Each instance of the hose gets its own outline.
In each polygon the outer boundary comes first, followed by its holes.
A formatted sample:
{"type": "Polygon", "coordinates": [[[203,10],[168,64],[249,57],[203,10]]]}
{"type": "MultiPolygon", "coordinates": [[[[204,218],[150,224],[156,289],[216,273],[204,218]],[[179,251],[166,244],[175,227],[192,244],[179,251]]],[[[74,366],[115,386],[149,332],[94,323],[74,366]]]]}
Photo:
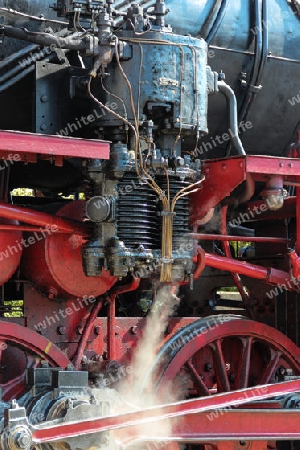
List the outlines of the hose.
{"type": "Polygon", "coordinates": [[[237,112],[237,103],[236,98],[234,92],[229,85],[228,85],[223,81],[218,81],[218,88],[221,93],[225,96],[227,101],[229,112],[229,124],[231,132],[230,135],[230,140],[232,145],[236,150],[238,155],[242,155],[243,156],[247,154],[244,149],[241,141],[239,137],[238,119],[237,112]]]}
{"type": "Polygon", "coordinates": [[[210,45],[211,42],[219,28],[220,25],[223,20],[227,8],[228,2],[228,0],[223,0],[219,10],[215,21],[211,29],[210,30],[208,35],[206,39],[205,39],[208,45],[210,45]]]}
{"type": "Polygon", "coordinates": [[[268,31],[266,26],[268,18],[267,4],[267,0],[255,0],[255,28],[256,32],[255,51],[253,67],[251,78],[248,85],[248,89],[242,104],[239,115],[240,121],[246,121],[249,115],[250,110],[257,95],[261,88],[261,83],[264,69],[268,54],[268,31]]]}

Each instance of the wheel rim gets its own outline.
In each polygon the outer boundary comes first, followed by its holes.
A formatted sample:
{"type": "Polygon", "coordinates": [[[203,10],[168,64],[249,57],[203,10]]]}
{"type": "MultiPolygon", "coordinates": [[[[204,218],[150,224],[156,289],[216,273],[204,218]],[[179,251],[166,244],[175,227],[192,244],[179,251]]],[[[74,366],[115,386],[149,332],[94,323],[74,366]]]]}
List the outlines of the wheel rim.
{"type": "Polygon", "coordinates": [[[29,329],[13,323],[5,322],[1,322],[0,333],[0,386],[2,389],[2,394],[3,400],[8,401],[19,396],[24,392],[26,383],[26,368],[37,366],[42,359],[48,362],[50,366],[65,368],[70,362],[66,355],[48,339],[29,329]]]}
{"type": "Polygon", "coordinates": [[[287,369],[291,369],[296,376],[300,373],[300,350],[291,340],[275,329],[261,323],[255,322],[243,317],[226,315],[227,316],[211,316],[194,322],[178,332],[160,349],[152,366],[152,372],[155,376],[159,397],[164,396],[173,384],[178,393],[178,382],[181,375],[188,384],[184,398],[208,395],[269,383],[282,379],[287,369]]]}

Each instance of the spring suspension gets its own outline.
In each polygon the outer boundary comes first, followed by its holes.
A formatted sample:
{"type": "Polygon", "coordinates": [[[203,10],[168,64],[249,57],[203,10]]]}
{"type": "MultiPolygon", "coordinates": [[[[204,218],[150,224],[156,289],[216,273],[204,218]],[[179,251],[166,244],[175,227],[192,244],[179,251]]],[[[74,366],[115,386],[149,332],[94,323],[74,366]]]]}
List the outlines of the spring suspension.
{"type": "Polygon", "coordinates": [[[124,242],[126,248],[136,248],[143,244],[145,249],[153,250],[160,247],[159,236],[159,231],[157,228],[157,196],[148,185],[140,180],[135,173],[127,172],[119,183],[118,188],[117,213],[117,234],[119,239],[124,242]]]}

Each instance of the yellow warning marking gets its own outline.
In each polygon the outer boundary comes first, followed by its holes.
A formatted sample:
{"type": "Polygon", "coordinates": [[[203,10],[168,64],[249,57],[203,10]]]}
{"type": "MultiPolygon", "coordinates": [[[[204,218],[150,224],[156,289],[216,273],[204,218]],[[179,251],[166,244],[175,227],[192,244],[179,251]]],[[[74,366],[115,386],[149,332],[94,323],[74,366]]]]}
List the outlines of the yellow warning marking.
{"type": "Polygon", "coordinates": [[[53,343],[49,342],[46,347],[45,349],[45,353],[48,354],[50,349],[52,345],[52,344],[53,343]]]}

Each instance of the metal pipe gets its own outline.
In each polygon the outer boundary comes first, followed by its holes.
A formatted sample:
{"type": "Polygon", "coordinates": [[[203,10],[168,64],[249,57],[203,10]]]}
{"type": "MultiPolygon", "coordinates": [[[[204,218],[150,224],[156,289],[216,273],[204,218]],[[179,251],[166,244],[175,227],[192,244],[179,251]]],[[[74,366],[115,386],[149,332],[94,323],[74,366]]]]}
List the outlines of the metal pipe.
{"type": "Polygon", "coordinates": [[[212,5],[210,10],[201,29],[201,37],[209,44],[207,41],[207,38],[211,31],[218,17],[223,0],[215,0],[212,5]]]}
{"type": "Polygon", "coordinates": [[[275,244],[273,243],[280,244],[289,244],[292,240],[287,238],[269,237],[261,237],[239,236],[223,235],[215,234],[193,233],[192,232],[191,237],[196,240],[206,240],[210,241],[214,240],[219,241],[230,241],[247,242],[270,243],[275,244]]]}
{"type": "Polygon", "coordinates": [[[5,218],[15,220],[33,225],[44,227],[48,226],[55,226],[58,228],[57,231],[68,233],[74,233],[82,235],[88,235],[88,231],[87,226],[83,224],[72,220],[49,214],[44,212],[37,211],[27,208],[8,204],[4,202],[0,202],[0,216],[5,218]]]}
{"type": "Polygon", "coordinates": [[[259,66],[261,58],[263,38],[262,33],[263,33],[262,14],[262,9],[261,0],[254,0],[254,15],[255,19],[254,28],[256,30],[255,37],[255,48],[254,55],[253,66],[249,82],[246,85],[246,93],[240,110],[239,117],[240,122],[245,119],[249,113],[251,101],[252,101],[254,88],[257,87],[256,83],[258,76],[259,70],[259,66]]]}
{"type": "Polygon", "coordinates": [[[287,272],[269,267],[267,268],[260,266],[248,263],[244,261],[238,261],[231,258],[222,257],[209,253],[205,253],[205,262],[207,266],[222,270],[239,273],[239,274],[253,278],[262,280],[269,284],[280,284],[284,286],[293,288],[292,290],[298,291],[297,287],[290,276],[291,275],[287,272]]]}
{"type": "Polygon", "coordinates": [[[11,8],[0,7],[0,11],[5,14],[19,16],[25,19],[34,20],[40,22],[57,24],[68,25],[68,22],[60,21],[62,20],[45,19],[44,16],[39,17],[20,12],[11,8]]]}
{"type": "Polygon", "coordinates": [[[32,72],[35,68],[33,65],[24,70],[14,77],[8,80],[7,82],[0,86],[0,93],[9,88],[25,77],[28,74],[32,72]]]}
{"type": "Polygon", "coordinates": [[[257,77],[256,84],[259,87],[263,77],[263,71],[267,60],[268,52],[268,29],[265,24],[267,23],[268,19],[268,1],[266,0],[262,0],[262,21],[261,25],[262,31],[262,39],[261,58],[257,77]]]}
{"type": "Polygon", "coordinates": [[[228,85],[223,81],[218,81],[218,88],[221,93],[226,97],[228,105],[229,113],[229,123],[231,134],[230,132],[230,137],[231,143],[236,150],[238,155],[242,155],[243,156],[247,154],[244,149],[241,141],[239,137],[238,119],[237,108],[237,103],[236,98],[234,92],[229,85],[228,85]]]}
{"type": "Polygon", "coordinates": [[[12,225],[6,224],[8,225],[2,224],[0,226],[0,231],[15,231],[34,232],[40,232],[40,227],[36,226],[32,226],[28,225],[29,226],[23,225],[12,225]]]}
{"type": "Polygon", "coordinates": [[[14,53],[2,61],[1,62],[1,70],[8,65],[14,62],[18,59],[25,56],[26,55],[31,52],[35,51],[39,46],[37,45],[30,45],[14,53]]]}
{"type": "Polygon", "coordinates": [[[90,312],[84,328],[83,334],[81,335],[76,352],[73,358],[73,363],[75,371],[76,370],[80,370],[82,359],[86,345],[87,341],[94,326],[94,322],[96,319],[103,305],[103,299],[99,299],[95,304],[90,312]]]}
{"type": "Polygon", "coordinates": [[[210,45],[211,42],[219,28],[222,22],[227,8],[228,2],[228,0],[222,0],[222,3],[217,15],[216,19],[211,29],[210,30],[208,35],[206,39],[205,39],[208,45],[210,45]]]}
{"type": "Polygon", "coordinates": [[[107,356],[109,360],[113,360],[115,359],[116,351],[115,347],[116,343],[115,335],[116,325],[116,310],[115,312],[116,307],[115,302],[116,304],[116,295],[112,295],[109,299],[108,311],[107,318],[107,356]]]}
{"type": "MultiPolygon", "coordinates": [[[[23,62],[18,64],[10,70],[6,72],[3,76],[0,77],[0,85],[1,85],[15,76],[21,71],[27,67],[34,66],[35,62],[45,58],[49,52],[46,51],[46,49],[43,49],[38,52],[34,53],[34,57],[30,56],[24,61],[23,62]]],[[[2,63],[1,65],[1,70],[2,68],[2,63]]],[[[36,47],[38,46],[33,46],[36,47]]]]}
{"type": "MultiPolygon", "coordinates": [[[[246,303],[250,303],[250,298],[248,294],[238,273],[234,272],[231,272],[232,277],[235,284],[242,298],[246,303]]],[[[226,228],[227,230],[226,222],[228,206],[223,206],[221,209],[221,234],[226,234],[226,228]]],[[[231,257],[231,252],[230,245],[228,240],[222,242],[223,251],[224,251],[226,257],[229,258],[231,257]]]]}
{"type": "Polygon", "coordinates": [[[85,50],[89,44],[80,38],[76,39],[75,37],[67,37],[65,38],[52,35],[47,33],[37,32],[31,32],[25,29],[5,25],[1,27],[1,31],[7,36],[18,39],[23,40],[34,43],[39,45],[48,46],[54,45],[59,48],[64,48],[74,50],[85,50]]]}
{"type": "Polygon", "coordinates": [[[205,251],[200,247],[198,247],[197,252],[196,260],[197,264],[196,268],[193,274],[193,279],[197,279],[202,273],[205,268],[205,251]]]}

